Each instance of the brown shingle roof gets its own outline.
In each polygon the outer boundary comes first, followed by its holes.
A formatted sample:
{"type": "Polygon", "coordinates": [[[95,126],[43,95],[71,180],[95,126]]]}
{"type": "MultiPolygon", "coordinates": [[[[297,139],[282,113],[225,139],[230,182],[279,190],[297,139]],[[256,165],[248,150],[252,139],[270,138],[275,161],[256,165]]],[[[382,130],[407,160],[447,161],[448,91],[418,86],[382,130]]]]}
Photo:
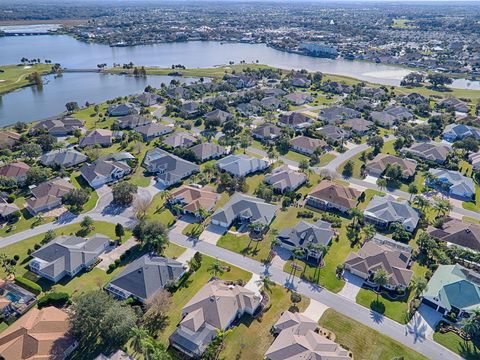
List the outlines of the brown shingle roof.
{"type": "Polygon", "coordinates": [[[212,209],[218,199],[219,195],[217,193],[213,192],[211,188],[206,187],[202,188],[197,188],[192,186],[184,185],[171,193],[172,199],[178,199],[185,203],[184,209],[190,212],[196,212],[199,208],[203,208],[204,210],[208,210],[212,209]]]}
{"type": "Polygon", "coordinates": [[[417,165],[416,161],[408,159],[404,159],[390,154],[379,153],[374,159],[367,163],[367,169],[371,169],[381,173],[386,170],[388,165],[395,165],[393,164],[399,165],[402,170],[402,177],[408,178],[414,175],[417,165]]]}
{"type": "Polygon", "coordinates": [[[30,166],[23,162],[19,161],[20,162],[14,162],[4,166],[0,169],[0,175],[2,176],[11,177],[16,179],[20,179],[25,177],[27,173],[27,172],[30,168],[30,166]]]}
{"type": "Polygon", "coordinates": [[[73,339],[68,333],[69,329],[68,315],[64,312],[54,307],[47,307],[40,310],[36,308],[34,308],[20,318],[2,333],[0,335],[0,354],[7,359],[26,359],[30,360],[51,359],[62,359],[63,352],[75,343],[73,339]]]}
{"type": "Polygon", "coordinates": [[[477,251],[480,251],[480,225],[471,223],[464,222],[460,220],[449,217],[447,217],[444,222],[441,228],[436,228],[431,226],[426,230],[430,235],[442,241],[457,245],[477,251]]]}
{"type": "Polygon", "coordinates": [[[315,198],[350,209],[356,206],[357,200],[361,193],[360,191],[350,187],[344,186],[328,180],[322,180],[317,186],[308,196],[314,198],[315,198]]]}

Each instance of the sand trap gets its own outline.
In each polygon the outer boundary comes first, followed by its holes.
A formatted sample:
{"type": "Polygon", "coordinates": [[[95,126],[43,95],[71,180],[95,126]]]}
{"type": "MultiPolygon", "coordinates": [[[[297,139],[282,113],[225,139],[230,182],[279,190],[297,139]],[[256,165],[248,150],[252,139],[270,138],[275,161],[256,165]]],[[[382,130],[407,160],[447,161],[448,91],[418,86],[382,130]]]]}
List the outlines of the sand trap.
{"type": "Polygon", "coordinates": [[[3,82],[7,81],[5,80],[0,80],[0,83],[3,82]]]}
{"type": "Polygon", "coordinates": [[[32,67],[30,66],[25,66],[22,68],[26,69],[30,69],[32,67]]]}

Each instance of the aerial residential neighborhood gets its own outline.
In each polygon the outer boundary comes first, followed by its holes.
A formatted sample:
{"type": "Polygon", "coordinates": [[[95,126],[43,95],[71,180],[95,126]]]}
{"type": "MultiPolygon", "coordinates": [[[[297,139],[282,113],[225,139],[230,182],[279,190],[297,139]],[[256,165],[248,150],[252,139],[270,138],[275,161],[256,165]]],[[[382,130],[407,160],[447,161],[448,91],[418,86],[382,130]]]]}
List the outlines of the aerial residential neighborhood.
{"type": "Polygon", "coordinates": [[[46,5],[14,0],[0,6],[0,77],[0,356],[4,360],[139,360],[224,359],[269,360],[358,359],[373,360],[480,359],[480,85],[476,79],[478,44],[464,21],[478,22],[476,5],[439,4],[332,4],[246,3],[187,2],[180,4],[113,2],[46,5]],[[271,64],[262,52],[275,52],[280,60],[271,64]],[[78,43],[83,50],[71,51],[71,59],[62,56],[78,43]],[[39,53],[38,48],[50,49],[49,56],[39,53]]]}

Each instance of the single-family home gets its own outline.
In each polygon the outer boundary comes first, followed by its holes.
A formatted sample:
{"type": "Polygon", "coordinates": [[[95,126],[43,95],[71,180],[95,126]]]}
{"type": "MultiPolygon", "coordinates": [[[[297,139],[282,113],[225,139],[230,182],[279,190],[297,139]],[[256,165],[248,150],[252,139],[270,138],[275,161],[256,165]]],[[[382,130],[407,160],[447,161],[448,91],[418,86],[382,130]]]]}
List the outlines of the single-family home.
{"type": "Polygon", "coordinates": [[[49,152],[42,155],[39,160],[43,165],[51,167],[59,167],[68,168],[76,166],[86,161],[89,158],[85,155],[71,148],[54,150],[49,152]]]}
{"type": "Polygon", "coordinates": [[[309,88],[311,84],[311,82],[308,78],[304,77],[292,77],[290,81],[291,86],[295,87],[304,88],[309,88]]]}
{"type": "Polygon", "coordinates": [[[0,280],[0,316],[6,319],[12,316],[17,318],[25,313],[36,304],[37,300],[35,294],[29,291],[9,280],[0,280]]]}
{"type": "Polygon", "coordinates": [[[7,221],[11,220],[14,214],[20,211],[20,208],[14,203],[9,203],[4,200],[0,200],[0,220],[3,221],[7,221]]]}
{"type": "Polygon", "coordinates": [[[429,226],[427,230],[429,235],[439,240],[447,243],[447,245],[453,245],[479,252],[480,252],[480,225],[468,222],[467,222],[447,216],[443,218],[441,222],[439,222],[438,226],[429,226]]]}
{"type": "Polygon", "coordinates": [[[22,184],[26,181],[27,173],[30,168],[30,166],[25,163],[21,161],[16,161],[18,162],[13,162],[9,164],[5,165],[0,168],[0,176],[2,176],[15,179],[17,183],[22,184]]]}
{"type": "Polygon", "coordinates": [[[191,147],[191,149],[195,155],[199,162],[204,162],[212,159],[216,159],[221,157],[227,153],[227,151],[225,147],[212,143],[206,142],[208,143],[201,143],[191,147]]]}
{"type": "Polygon", "coordinates": [[[4,130],[0,132],[0,149],[11,149],[15,146],[17,145],[20,140],[21,136],[17,133],[12,131],[4,130]]]}
{"type": "Polygon", "coordinates": [[[70,182],[60,178],[56,178],[42,183],[30,189],[32,196],[26,200],[26,209],[33,215],[37,215],[38,213],[48,211],[58,207],[62,204],[62,197],[71,191],[75,188],[70,182]]]}
{"type": "Polygon", "coordinates": [[[414,115],[411,113],[409,109],[403,106],[390,106],[385,109],[384,112],[393,116],[394,116],[396,122],[409,121],[414,119],[414,115]]]}
{"type": "Polygon", "coordinates": [[[135,359],[122,350],[117,350],[117,351],[110,355],[109,356],[105,355],[102,353],[95,358],[94,360],[135,360],[135,359]]]}
{"type": "Polygon", "coordinates": [[[480,151],[475,153],[469,154],[468,159],[471,165],[473,170],[477,170],[480,169],[480,151]]]}
{"type": "Polygon", "coordinates": [[[271,87],[262,89],[262,92],[264,96],[269,97],[279,97],[285,95],[286,93],[287,92],[280,88],[269,88],[271,87]]]}
{"type": "Polygon", "coordinates": [[[140,126],[148,125],[148,124],[152,123],[152,120],[144,116],[136,114],[133,114],[121,117],[117,120],[117,122],[118,126],[122,129],[128,129],[132,130],[140,126]]]}
{"type": "Polygon", "coordinates": [[[201,218],[200,208],[206,212],[210,212],[214,207],[220,196],[218,193],[214,192],[212,188],[208,187],[202,187],[191,185],[183,185],[172,192],[168,201],[172,205],[177,204],[181,205],[183,213],[191,215],[197,218],[201,218]]]}
{"type": "Polygon", "coordinates": [[[366,281],[370,286],[376,286],[373,281],[373,277],[376,271],[382,269],[387,273],[388,279],[387,284],[383,286],[390,290],[400,289],[405,290],[408,286],[413,276],[413,272],[410,268],[411,264],[412,248],[405,244],[393,240],[377,233],[371,240],[366,241],[358,251],[354,253],[350,253],[345,261],[345,270],[346,270],[366,281]]]}
{"type": "Polygon", "coordinates": [[[211,121],[218,122],[219,126],[226,122],[232,119],[232,115],[228,112],[219,109],[215,109],[215,110],[209,112],[204,115],[205,120],[207,121],[211,121]]]}
{"type": "Polygon", "coordinates": [[[174,128],[171,126],[167,126],[162,124],[156,123],[149,123],[149,124],[137,127],[133,130],[141,134],[144,140],[145,141],[149,141],[153,139],[169,133],[173,132],[174,128]]]}
{"type": "Polygon", "coordinates": [[[199,103],[194,101],[190,101],[183,103],[180,107],[180,111],[181,115],[187,118],[193,117],[197,115],[199,110],[199,103]]]}
{"type": "Polygon", "coordinates": [[[232,225],[235,220],[243,224],[248,223],[257,223],[265,227],[268,227],[275,217],[278,206],[267,203],[262,199],[240,193],[235,193],[225,205],[214,213],[211,217],[211,223],[227,229],[232,225]]]}
{"type": "Polygon", "coordinates": [[[370,114],[371,119],[374,123],[384,127],[390,127],[394,125],[396,121],[396,117],[384,111],[372,111],[370,114]]]}
{"type": "Polygon", "coordinates": [[[92,188],[96,189],[104,185],[109,184],[116,182],[121,179],[127,175],[131,172],[131,168],[126,162],[122,161],[112,161],[99,159],[94,162],[90,164],[86,164],[81,167],[80,172],[82,176],[88,183],[92,188]]]}
{"type": "Polygon", "coordinates": [[[402,179],[410,179],[415,175],[417,164],[415,160],[403,158],[388,154],[380,153],[375,156],[375,158],[367,162],[366,166],[366,170],[369,175],[379,177],[383,175],[389,166],[393,166],[394,165],[399,166],[402,172],[402,179]]]}
{"type": "Polygon", "coordinates": [[[145,92],[139,95],[138,95],[134,98],[134,102],[143,106],[147,107],[155,105],[162,102],[163,101],[162,97],[154,93],[149,92],[145,92]]]}
{"type": "Polygon", "coordinates": [[[344,129],[340,127],[333,125],[327,125],[317,129],[318,133],[323,136],[326,140],[335,141],[343,141],[349,138],[351,135],[350,131],[344,129]]]}
{"type": "Polygon", "coordinates": [[[422,297],[422,303],[434,309],[444,315],[451,314],[460,319],[468,317],[471,312],[480,307],[480,274],[470,269],[468,269],[458,264],[453,265],[439,265],[437,269],[429,281],[422,297]]]}
{"type": "Polygon", "coordinates": [[[26,360],[47,359],[57,359],[61,360],[67,358],[77,346],[77,342],[71,334],[71,328],[68,313],[53,306],[49,306],[41,309],[33,308],[7,328],[0,335],[0,356],[4,359],[26,360]]]}
{"type": "Polygon", "coordinates": [[[260,104],[262,108],[268,111],[271,111],[276,110],[280,108],[284,105],[282,101],[276,97],[272,96],[268,97],[266,97],[260,100],[260,104]]]}
{"type": "Polygon", "coordinates": [[[335,209],[341,212],[347,212],[356,206],[358,202],[358,199],[362,192],[351,187],[342,185],[329,180],[323,180],[307,195],[305,204],[312,207],[323,210],[335,209]]]}
{"type": "Polygon", "coordinates": [[[431,175],[431,179],[426,179],[425,181],[426,185],[436,188],[443,191],[447,191],[450,195],[462,198],[471,199],[475,196],[475,185],[473,179],[465,176],[460,173],[461,172],[449,170],[437,168],[438,169],[430,169],[429,172],[431,175]]]}
{"type": "Polygon", "coordinates": [[[309,102],[313,101],[313,97],[308,93],[300,92],[294,92],[284,96],[284,99],[288,101],[290,103],[296,106],[299,106],[309,102]]]}
{"type": "Polygon", "coordinates": [[[318,119],[327,123],[342,123],[349,119],[358,118],[361,114],[357,111],[351,108],[344,106],[340,106],[336,105],[331,107],[323,109],[319,112],[318,119]]]}
{"type": "Polygon", "coordinates": [[[221,159],[216,162],[216,166],[221,170],[229,173],[234,176],[245,176],[252,173],[259,171],[263,171],[269,167],[269,163],[265,160],[243,154],[237,155],[233,154],[225,157],[221,159]]]}
{"type": "Polygon", "coordinates": [[[80,147],[95,146],[100,146],[107,147],[112,144],[113,134],[111,130],[105,129],[96,129],[90,131],[86,133],[84,137],[80,139],[79,144],[80,147]]]}
{"type": "Polygon", "coordinates": [[[302,154],[308,155],[312,155],[317,149],[325,149],[328,145],[324,140],[320,139],[313,138],[301,135],[290,140],[291,149],[302,154]]]}
{"type": "Polygon", "coordinates": [[[276,338],[264,355],[266,360],[299,360],[303,359],[307,360],[320,360],[324,359],[333,360],[351,360],[349,352],[345,349],[330,339],[323,335],[319,329],[318,323],[301,313],[296,312],[284,311],[272,329],[276,338]]]}
{"type": "Polygon", "coordinates": [[[304,251],[304,258],[308,260],[311,259],[318,261],[322,258],[324,251],[323,247],[327,247],[331,242],[335,234],[331,227],[331,224],[322,220],[319,220],[314,223],[308,223],[304,221],[300,221],[294,228],[286,228],[281,231],[277,237],[280,242],[280,246],[288,250],[293,250],[296,248],[302,248],[304,251]]]}
{"type": "Polygon", "coordinates": [[[263,123],[255,128],[252,132],[252,136],[257,139],[261,141],[272,141],[280,137],[281,133],[281,128],[271,123],[263,123]]]}
{"type": "Polygon", "coordinates": [[[304,129],[312,125],[313,121],[314,120],[300,113],[296,112],[293,112],[289,114],[281,114],[278,121],[278,125],[281,126],[289,127],[297,131],[300,130],[304,129]]]}
{"type": "Polygon", "coordinates": [[[170,87],[168,88],[166,93],[167,97],[168,97],[172,99],[178,99],[178,100],[182,99],[186,99],[190,98],[191,95],[189,90],[183,87],[179,86],[177,87],[170,87]]]}
{"type": "Polygon", "coordinates": [[[104,235],[100,234],[96,234],[89,238],[67,235],[63,235],[56,238],[31,254],[32,259],[29,263],[29,269],[36,274],[49,280],[56,283],[66,276],[73,277],[83,270],[94,264],[99,256],[105,251],[108,246],[111,239],[104,235]]]}
{"type": "Polygon", "coordinates": [[[469,108],[468,104],[454,97],[448,97],[444,99],[443,99],[438,102],[438,106],[445,109],[452,109],[457,112],[463,113],[467,113],[469,112],[469,108]]]}
{"type": "Polygon", "coordinates": [[[396,200],[390,196],[381,196],[375,195],[364,210],[364,220],[382,229],[388,229],[392,223],[400,223],[406,231],[411,232],[415,231],[416,228],[420,219],[418,211],[410,206],[407,200],[396,200]]]}
{"type": "Polygon", "coordinates": [[[83,121],[75,118],[66,117],[64,118],[45,120],[41,121],[33,125],[29,130],[29,134],[34,134],[40,131],[45,131],[54,136],[61,137],[71,135],[77,130],[83,130],[83,121]]]}
{"type": "Polygon", "coordinates": [[[480,130],[479,128],[466,125],[462,124],[453,123],[445,126],[443,133],[443,137],[446,141],[453,142],[457,140],[461,140],[467,137],[472,137],[476,139],[480,139],[480,130]]]}
{"type": "Polygon", "coordinates": [[[271,173],[266,175],[264,180],[267,184],[272,185],[274,190],[281,193],[294,191],[304,184],[307,180],[306,174],[300,172],[292,169],[289,165],[283,165],[274,169],[271,173]]]}
{"type": "Polygon", "coordinates": [[[371,131],[375,124],[371,121],[360,118],[352,118],[354,119],[349,119],[344,122],[344,127],[348,129],[352,132],[361,135],[365,135],[371,131]]]}
{"type": "Polygon", "coordinates": [[[187,148],[193,146],[198,140],[196,137],[191,134],[187,132],[177,132],[172,134],[165,138],[162,142],[166,145],[172,148],[183,147],[183,148],[187,148]]]}
{"type": "Polygon", "coordinates": [[[118,298],[125,300],[129,298],[145,303],[157,293],[170,285],[176,284],[186,271],[184,265],[178,261],[148,253],[133,261],[119,274],[112,279],[106,287],[106,290],[118,298]]]}
{"type": "Polygon", "coordinates": [[[201,356],[212,341],[217,335],[217,331],[223,331],[231,327],[235,321],[247,314],[253,316],[259,307],[262,299],[260,295],[239,285],[230,284],[220,280],[213,279],[203,286],[182,309],[182,319],[174,332],[169,339],[170,346],[190,357],[197,358],[201,356]]]}
{"type": "Polygon", "coordinates": [[[412,144],[409,148],[405,148],[400,151],[404,154],[407,154],[413,157],[436,163],[441,164],[445,163],[448,156],[451,151],[451,147],[449,145],[442,143],[430,141],[431,142],[424,142],[416,143],[412,144]]]}
{"type": "Polygon", "coordinates": [[[114,117],[118,117],[130,115],[139,113],[138,109],[135,104],[129,103],[124,103],[120,104],[114,104],[109,106],[107,110],[108,115],[114,117]]]}
{"type": "Polygon", "coordinates": [[[194,173],[199,171],[199,166],[166,151],[158,148],[154,148],[146,153],[143,163],[143,165],[148,171],[157,175],[157,180],[162,184],[167,187],[175,184],[186,178],[194,173]]]}

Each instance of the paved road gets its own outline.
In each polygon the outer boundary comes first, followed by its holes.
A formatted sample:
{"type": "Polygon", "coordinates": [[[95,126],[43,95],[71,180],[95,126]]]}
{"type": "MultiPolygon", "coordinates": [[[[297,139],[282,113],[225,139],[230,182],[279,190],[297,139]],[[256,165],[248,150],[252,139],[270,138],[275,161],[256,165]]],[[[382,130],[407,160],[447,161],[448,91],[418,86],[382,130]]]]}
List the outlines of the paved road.
{"type": "Polygon", "coordinates": [[[255,274],[261,274],[269,273],[273,281],[288,288],[293,289],[303,295],[320,302],[329,307],[398,341],[431,359],[449,359],[453,360],[461,358],[444,347],[425,337],[423,333],[417,333],[411,329],[338,295],[331,292],[319,286],[304,281],[275,267],[268,267],[259,262],[244,256],[202,241],[195,241],[180,233],[172,231],[169,237],[172,242],[185,247],[194,249],[202,253],[244,269],[255,274]]]}

